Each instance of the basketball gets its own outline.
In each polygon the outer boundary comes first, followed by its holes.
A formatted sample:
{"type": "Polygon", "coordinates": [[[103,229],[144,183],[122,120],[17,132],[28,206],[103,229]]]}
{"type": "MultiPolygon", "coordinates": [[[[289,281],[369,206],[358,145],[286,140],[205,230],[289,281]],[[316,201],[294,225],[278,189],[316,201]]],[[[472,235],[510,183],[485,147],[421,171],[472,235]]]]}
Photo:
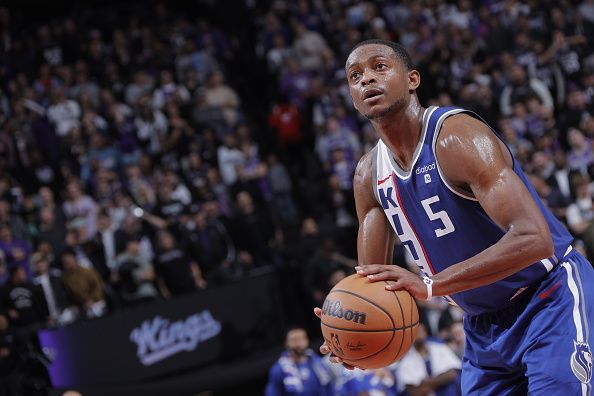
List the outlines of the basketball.
{"type": "Polygon", "coordinates": [[[371,282],[365,277],[354,274],[342,280],[330,291],[323,304],[321,318],[321,327],[324,339],[332,352],[347,364],[368,369],[385,367],[404,356],[414,341],[418,327],[419,319],[418,309],[413,298],[406,290],[388,291],[384,287],[391,282],[371,282]]]}

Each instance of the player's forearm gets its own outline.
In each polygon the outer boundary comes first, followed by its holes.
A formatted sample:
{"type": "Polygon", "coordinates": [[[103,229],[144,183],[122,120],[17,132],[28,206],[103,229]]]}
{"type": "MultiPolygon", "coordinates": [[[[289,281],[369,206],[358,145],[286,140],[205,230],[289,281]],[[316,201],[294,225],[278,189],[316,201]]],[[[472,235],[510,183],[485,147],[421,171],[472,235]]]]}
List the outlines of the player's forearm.
{"type": "Polygon", "coordinates": [[[542,259],[550,257],[553,253],[552,241],[548,235],[535,231],[519,231],[512,228],[495,244],[482,252],[466,260],[456,264],[435,275],[433,279],[433,296],[448,295],[483,286],[496,282],[509,276],[542,259]]]}
{"type": "Polygon", "coordinates": [[[391,264],[392,260],[395,237],[393,233],[391,232],[385,216],[381,210],[377,209],[366,214],[360,222],[357,241],[358,261],[358,265],[375,264],[391,264]]]}

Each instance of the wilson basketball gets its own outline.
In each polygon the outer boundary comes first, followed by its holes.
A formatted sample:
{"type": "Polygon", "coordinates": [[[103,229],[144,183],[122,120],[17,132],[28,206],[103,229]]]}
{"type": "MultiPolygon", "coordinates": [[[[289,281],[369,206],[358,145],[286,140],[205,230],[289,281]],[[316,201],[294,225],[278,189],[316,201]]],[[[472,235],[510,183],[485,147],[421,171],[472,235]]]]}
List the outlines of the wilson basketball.
{"type": "Polygon", "coordinates": [[[379,368],[387,366],[404,356],[413,343],[418,328],[419,316],[415,301],[406,290],[389,291],[384,288],[388,282],[371,282],[365,277],[354,274],[340,281],[329,293],[322,307],[321,326],[324,339],[333,353],[348,364],[362,368],[379,368]]]}

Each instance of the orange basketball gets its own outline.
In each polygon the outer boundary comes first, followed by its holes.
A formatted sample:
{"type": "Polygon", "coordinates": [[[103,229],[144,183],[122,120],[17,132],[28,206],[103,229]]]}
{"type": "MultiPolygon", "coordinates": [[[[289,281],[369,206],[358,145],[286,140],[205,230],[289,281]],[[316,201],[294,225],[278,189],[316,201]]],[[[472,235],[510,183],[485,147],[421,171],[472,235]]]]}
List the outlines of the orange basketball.
{"type": "Polygon", "coordinates": [[[321,327],[324,339],[333,353],[348,364],[362,368],[379,368],[387,366],[404,356],[413,343],[418,328],[419,316],[415,301],[407,291],[403,290],[393,292],[385,289],[387,282],[371,282],[365,277],[354,274],[345,278],[336,285],[327,296],[322,308],[321,327]]]}

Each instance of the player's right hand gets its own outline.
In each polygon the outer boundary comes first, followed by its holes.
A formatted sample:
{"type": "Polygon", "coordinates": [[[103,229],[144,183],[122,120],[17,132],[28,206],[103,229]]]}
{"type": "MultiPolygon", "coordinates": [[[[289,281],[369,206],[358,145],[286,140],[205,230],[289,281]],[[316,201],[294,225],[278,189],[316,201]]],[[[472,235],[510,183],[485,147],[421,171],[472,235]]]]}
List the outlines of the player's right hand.
{"type": "MultiPolygon", "coordinates": [[[[333,363],[341,363],[345,368],[349,370],[352,370],[357,367],[345,363],[338,357],[332,353],[326,342],[324,342],[319,349],[322,354],[326,355],[326,354],[330,353],[330,357],[329,360],[333,363]]],[[[321,315],[322,311],[320,308],[316,307],[315,309],[314,307],[314,313],[317,317],[321,319],[321,315]]]]}

